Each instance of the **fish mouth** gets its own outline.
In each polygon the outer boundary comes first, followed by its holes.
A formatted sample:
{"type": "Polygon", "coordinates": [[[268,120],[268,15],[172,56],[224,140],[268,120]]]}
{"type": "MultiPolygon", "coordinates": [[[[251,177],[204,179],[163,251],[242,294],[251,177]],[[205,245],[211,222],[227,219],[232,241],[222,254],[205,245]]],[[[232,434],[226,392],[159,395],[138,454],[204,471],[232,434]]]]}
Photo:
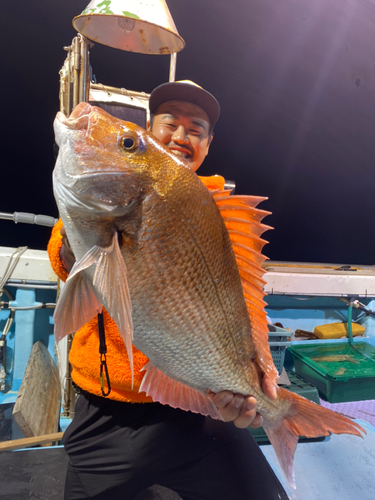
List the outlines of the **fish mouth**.
{"type": "Polygon", "coordinates": [[[71,113],[68,118],[63,112],[58,112],[56,118],[59,122],[69,129],[76,131],[83,131],[87,132],[89,125],[89,118],[93,108],[90,104],[82,102],[83,103],[78,104],[71,113]]]}

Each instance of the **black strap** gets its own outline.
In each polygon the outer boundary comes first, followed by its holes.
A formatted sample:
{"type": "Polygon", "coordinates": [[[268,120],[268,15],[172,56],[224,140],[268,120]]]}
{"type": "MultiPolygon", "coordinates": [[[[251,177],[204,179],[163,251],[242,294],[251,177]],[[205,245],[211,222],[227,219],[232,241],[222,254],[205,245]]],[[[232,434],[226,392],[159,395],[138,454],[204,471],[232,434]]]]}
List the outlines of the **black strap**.
{"type": "Polygon", "coordinates": [[[111,388],[106,358],[107,349],[105,339],[105,334],[103,314],[102,312],[97,315],[98,319],[99,342],[100,364],[100,381],[102,396],[106,397],[110,394],[111,388]],[[104,370],[107,385],[108,389],[105,393],[103,370],[104,370]]]}

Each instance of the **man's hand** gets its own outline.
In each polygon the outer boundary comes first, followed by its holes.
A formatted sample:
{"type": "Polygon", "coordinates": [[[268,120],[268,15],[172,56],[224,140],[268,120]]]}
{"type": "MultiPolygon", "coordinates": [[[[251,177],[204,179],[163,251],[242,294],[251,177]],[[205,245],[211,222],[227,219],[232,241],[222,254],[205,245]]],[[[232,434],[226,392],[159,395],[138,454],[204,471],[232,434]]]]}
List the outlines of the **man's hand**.
{"type": "MultiPolygon", "coordinates": [[[[241,395],[233,393],[229,391],[223,391],[216,394],[209,392],[209,394],[213,402],[218,409],[224,421],[228,422],[233,421],[234,425],[239,428],[245,428],[249,426],[253,428],[262,427],[263,419],[256,411],[257,402],[255,398],[251,396],[245,397],[241,395]]],[[[269,377],[264,376],[262,384],[262,389],[266,396],[272,400],[277,399],[276,386],[269,377]]]]}
{"type": "Polygon", "coordinates": [[[63,244],[60,251],[60,259],[65,269],[68,273],[70,272],[75,262],[75,257],[73,252],[70,246],[66,233],[65,229],[62,225],[60,232],[62,236],[62,242],[63,244]]]}

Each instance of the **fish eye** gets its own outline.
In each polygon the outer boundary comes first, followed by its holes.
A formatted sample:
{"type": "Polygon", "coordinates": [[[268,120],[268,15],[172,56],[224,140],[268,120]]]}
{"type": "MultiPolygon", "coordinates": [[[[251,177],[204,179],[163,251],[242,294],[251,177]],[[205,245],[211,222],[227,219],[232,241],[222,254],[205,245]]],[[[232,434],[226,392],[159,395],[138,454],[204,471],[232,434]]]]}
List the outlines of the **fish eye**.
{"type": "Polygon", "coordinates": [[[119,143],[121,148],[126,151],[131,151],[135,149],[137,145],[135,139],[131,137],[127,136],[123,136],[125,137],[121,137],[119,143]]]}

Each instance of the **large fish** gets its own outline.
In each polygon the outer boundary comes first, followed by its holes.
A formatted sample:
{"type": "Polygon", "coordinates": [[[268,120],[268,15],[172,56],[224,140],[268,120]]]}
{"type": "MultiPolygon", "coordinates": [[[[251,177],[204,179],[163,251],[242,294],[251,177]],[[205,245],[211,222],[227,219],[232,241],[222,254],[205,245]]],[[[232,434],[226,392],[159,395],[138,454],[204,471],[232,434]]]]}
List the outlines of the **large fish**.
{"type": "Polygon", "coordinates": [[[156,401],[219,418],[219,414],[207,394],[207,389],[215,393],[225,390],[257,397],[257,411],[263,416],[263,425],[289,481],[294,485],[293,456],[299,436],[312,437],[337,433],[361,434],[362,428],[350,420],[279,387],[276,401],[269,400],[261,390],[261,381],[265,373],[276,381],[277,373],[269,350],[261,265],[264,259],[260,253],[264,241],[259,237],[266,227],[259,222],[268,213],[254,208],[262,198],[229,195],[227,191],[210,193],[197,176],[163,145],[140,127],[117,119],[98,108],[81,102],[69,117],[58,112],[54,125],[59,154],[53,176],[54,192],[62,220],[76,260],[59,300],[54,317],[57,340],[77,330],[105,307],[115,322],[124,340],[132,368],[132,343],[149,358],[141,388],[156,401]]]}

